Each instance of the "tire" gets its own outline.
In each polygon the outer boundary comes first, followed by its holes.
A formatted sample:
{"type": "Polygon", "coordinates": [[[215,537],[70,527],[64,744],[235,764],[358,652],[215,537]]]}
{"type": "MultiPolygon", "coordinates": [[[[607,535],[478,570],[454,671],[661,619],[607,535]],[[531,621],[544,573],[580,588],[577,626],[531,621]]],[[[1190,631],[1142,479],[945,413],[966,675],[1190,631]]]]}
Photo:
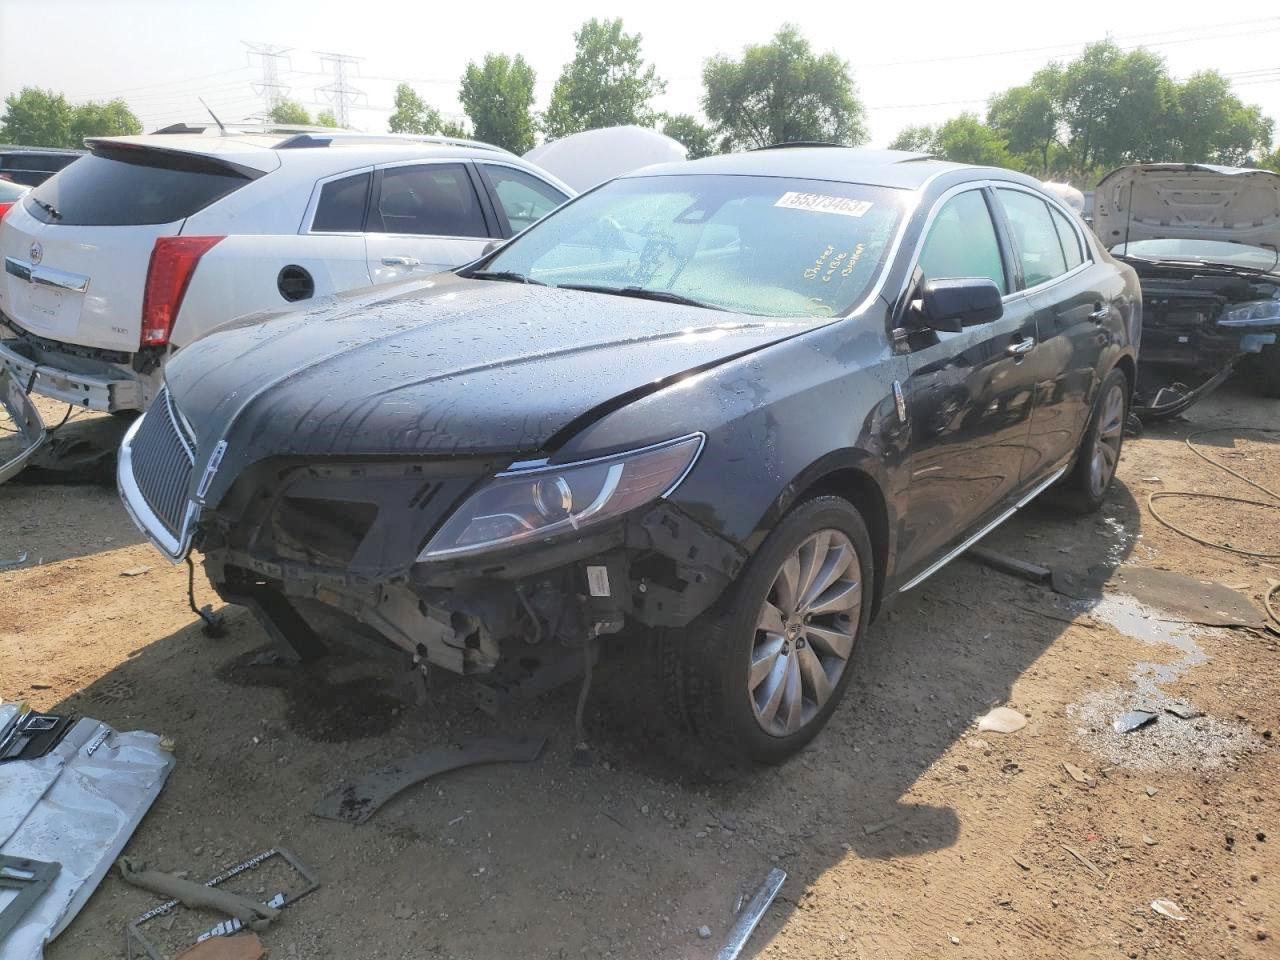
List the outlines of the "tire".
{"type": "Polygon", "coordinates": [[[1095,399],[1094,407],[1081,442],[1075,466],[1060,488],[1060,499],[1067,508],[1082,515],[1096,512],[1102,505],[1115,474],[1121,454],[1130,399],[1130,387],[1127,376],[1121,369],[1115,368],[1104,379],[1095,399]]]}
{"type": "Polygon", "coordinates": [[[797,505],[781,520],[717,605],[684,630],[668,632],[661,638],[663,699],[671,716],[703,742],[717,761],[749,760],[769,764],[781,762],[803,748],[826,724],[850,682],[854,649],[869,624],[875,580],[871,542],[861,514],[846,500],[833,496],[820,496],[797,505]],[[815,589],[827,573],[835,578],[825,590],[815,589]],[[774,633],[760,626],[767,620],[781,631],[774,633]],[[800,603],[792,603],[787,594],[801,593],[800,603]],[[805,577],[815,567],[818,575],[805,577]],[[803,596],[807,584],[811,597],[803,596]]]}

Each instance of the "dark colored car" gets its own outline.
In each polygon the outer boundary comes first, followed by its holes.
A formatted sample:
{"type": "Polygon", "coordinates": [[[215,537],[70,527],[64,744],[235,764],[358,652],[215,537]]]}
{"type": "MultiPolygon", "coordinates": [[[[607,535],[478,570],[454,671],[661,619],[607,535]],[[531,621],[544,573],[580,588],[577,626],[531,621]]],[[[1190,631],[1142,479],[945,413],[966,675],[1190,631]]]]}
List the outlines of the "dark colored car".
{"type": "Polygon", "coordinates": [[[0,180],[5,180],[29,187],[37,186],[87,152],[82,150],[30,147],[0,144],[0,180]]]}
{"type": "Polygon", "coordinates": [[[224,599],[250,607],[272,635],[307,656],[324,648],[317,625],[337,621],[435,665],[491,680],[594,653],[597,638],[653,645],[669,713],[731,750],[768,762],[788,756],[821,729],[848,684],[851,651],[879,607],[915,586],[1054,483],[1085,510],[1101,504],[1119,456],[1141,321],[1138,281],[1031,179],[1005,170],[968,167],[897,152],[797,147],[649,168],[583,195],[470,267],[411,285],[349,297],[325,308],[217,333],[179,352],[166,370],[167,389],[121,445],[118,484],[134,520],[173,559],[199,545],[211,580],[224,599]]]}
{"type": "Polygon", "coordinates": [[[1145,419],[1161,419],[1181,412],[1221,384],[1238,368],[1264,396],[1280,398],[1280,174],[1263,170],[1183,163],[1146,163],[1118,168],[1102,180],[1095,194],[1095,230],[1117,258],[1135,267],[1145,296],[1143,347],[1135,398],[1136,412],[1145,419]]]}

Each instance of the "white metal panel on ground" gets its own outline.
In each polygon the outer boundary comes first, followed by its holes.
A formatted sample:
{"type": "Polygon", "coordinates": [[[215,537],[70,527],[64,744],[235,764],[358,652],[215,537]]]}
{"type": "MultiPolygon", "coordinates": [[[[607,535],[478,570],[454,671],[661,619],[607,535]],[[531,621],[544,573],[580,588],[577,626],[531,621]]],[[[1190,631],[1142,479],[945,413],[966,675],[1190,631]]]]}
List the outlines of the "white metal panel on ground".
{"type": "MultiPolygon", "coordinates": [[[[161,748],[159,736],[143,732],[119,733],[102,722],[86,718],[79,720],[56,747],[42,758],[7,762],[0,767],[0,855],[59,862],[61,869],[49,890],[28,911],[0,947],[2,960],[40,960],[44,945],[62,932],[96,889],[161,790],[174,763],[173,754],[161,748]]],[[[0,706],[0,723],[4,718],[12,706],[0,706]]],[[[9,901],[0,892],[0,908],[9,901]]]]}

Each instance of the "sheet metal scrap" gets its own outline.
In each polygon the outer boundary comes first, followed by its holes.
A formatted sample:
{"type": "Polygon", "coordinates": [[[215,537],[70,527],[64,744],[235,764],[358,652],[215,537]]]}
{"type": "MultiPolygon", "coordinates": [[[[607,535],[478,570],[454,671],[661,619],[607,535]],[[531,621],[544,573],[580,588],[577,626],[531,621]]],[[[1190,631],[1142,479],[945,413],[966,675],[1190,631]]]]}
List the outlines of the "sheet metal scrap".
{"type": "Polygon", "coordinates": [[[779,892],[787,877],[786,871],[776,867],[769,872],[764,882],[740,914],[724,943],[715,956],[715,960],[737,960],[749,939],[779,892]]]}
{"type": "MultiPolygon", "coordinates": [[[[288,864],[301,878],[301,884],[297,890],[278,892],[262,903],[266,908],[278,910],[294,903],[320,887],[320,882],[312,870],[285,847],[274,847],[231,867],[205,882],[203,886],[213,888],[248,871],[254,870],[273,858],[278,858],[288,864]]],[[[143,928],[150,922],[182,906],[178,899],[171,899],[138,916],[126,926],[126,941],[129,960],[166,960],[162,952],[146,937],[143,928]]],[[[229,936],[242,930],[244,925],[238,918],[229,918],[196,937],[196,944],[212,938],[229,936]]]]}
{"type": "Polygon", "coordinates": [[[387,802],[407,788],[439,774],[463,767],[506,762],[533,762],[541,752],[545,738],[479,738],[468,741],[458,748],[433,749],[401,759],[357,779],[343,782],[319,800],[313,808],[312,814],[323,818],[360,824],[365,822],[387,802]]]}
{"type": "Polygon", "coordinates": [[[0,945],[32,906],[51,887],[61,868],[59,863],[0,855],[0,891],[17,891],[16,895],[0,912],[0,945]]]}
{"type": "Polygon", "coordinates": [[[49,435],[39,413],[21,383],[14,379],[8,370],[0,369],[0,410],[4,411],[16,431],[20,446],[16,452],[10,453],[7,448],[0,448],[0,483],[4,482],[21,471],[48,439],[49,435]]]}

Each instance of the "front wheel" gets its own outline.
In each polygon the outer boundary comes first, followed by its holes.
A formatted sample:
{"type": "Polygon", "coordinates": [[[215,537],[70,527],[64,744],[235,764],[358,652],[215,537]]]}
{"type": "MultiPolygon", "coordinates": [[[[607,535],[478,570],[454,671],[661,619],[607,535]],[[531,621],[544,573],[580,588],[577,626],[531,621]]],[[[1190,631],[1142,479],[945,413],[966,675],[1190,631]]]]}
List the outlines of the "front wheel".
{"type": "Polygon", "coordinates": [[[665,678],[678,715],[721,756],[742,757],[769,764],[782,761],[806,745],[825,726],[851,679],[854,647],[869,623],[874,581],[873,555],[865,522],[849,501],[824,495],[800,504],[782,519],[713,612],[665,639],[670,669],[665,678]]]}
{"type": "Polygon", "coordinates": [[[1064,482],[1062,490],[1068,506],[1081,514],[1096,512],[1101,507],[1117,469],[1122,449],[1124,428],[1129,407],[1130,387],[1125,372],[1114,368],[1104,380],[1096,398],[1093,411],[1082,439],[1075,467],[1064,482]]]}

